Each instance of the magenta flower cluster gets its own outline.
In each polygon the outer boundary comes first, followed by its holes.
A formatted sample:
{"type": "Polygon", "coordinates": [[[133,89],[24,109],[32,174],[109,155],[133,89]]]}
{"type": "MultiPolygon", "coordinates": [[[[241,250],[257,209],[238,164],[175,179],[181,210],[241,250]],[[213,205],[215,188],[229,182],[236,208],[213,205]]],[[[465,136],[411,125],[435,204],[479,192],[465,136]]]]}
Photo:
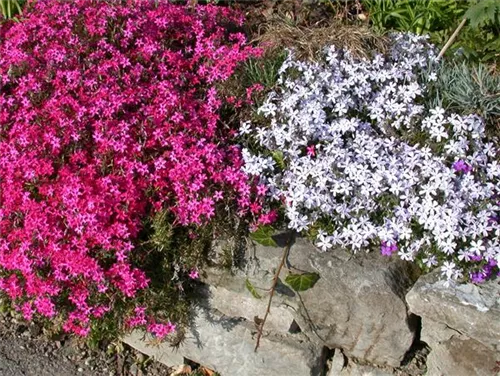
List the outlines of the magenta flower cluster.
{"type": "MultiPolygon", "coordinates": [[[[173,213],[177,225],[202,225],[214,217],[217,209],[235,201],[239,215],[249,215],[261,223],[270,213],[260,213],[261,201],[242,169],[240,150],[231,142],[236,133],[220,126],[220,108],[236,98],[225,99],[217,90],[218,83],[228,79],[239,64],[260,51],[245,45],[243,34],[229,31],[224,25],[242,25],[242,16],[227,8],[204,6],[190,8],[162,2],[140,1],[129,7],[124,2],[76,0],[71,2],[39,1],[20,23],[6,23],[0,27],[0,289],[9,296],[28,320],[35,314],[49,318],[62,317],[65,331],[88,335],[91,320],[100,318],[111,309],[116,298],[131,299],[149,285],[146,273],[132,265],[130,260],[143,218],[161,209],[173,213]]],[[[157,322],[147,314],[147,307],[139,306],[125,322],[131,326],[144,326],[161,338],[174,330],[174,324],[157,322]]],[[[197,278],[197,272],[191,271],[190,278],[197,278]]]]}

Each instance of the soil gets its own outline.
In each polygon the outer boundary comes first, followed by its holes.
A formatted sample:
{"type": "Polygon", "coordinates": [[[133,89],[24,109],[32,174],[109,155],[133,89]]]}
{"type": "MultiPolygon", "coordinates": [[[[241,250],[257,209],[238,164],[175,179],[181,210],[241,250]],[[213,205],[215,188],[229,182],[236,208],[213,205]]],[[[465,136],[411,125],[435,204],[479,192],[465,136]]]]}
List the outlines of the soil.
{"type": "Polygon", "coordinates": [[[154,361],[126,346],[110,354],[104,349],[92,351],[75,341],[65,337],[48,339],[43,333],[41,327],[34,323],[27,323],[19,321],[8,313],[0,314],[0,376],[142,376],[167,376],[171,374],[171,370],[162,364],[154,361]]]}

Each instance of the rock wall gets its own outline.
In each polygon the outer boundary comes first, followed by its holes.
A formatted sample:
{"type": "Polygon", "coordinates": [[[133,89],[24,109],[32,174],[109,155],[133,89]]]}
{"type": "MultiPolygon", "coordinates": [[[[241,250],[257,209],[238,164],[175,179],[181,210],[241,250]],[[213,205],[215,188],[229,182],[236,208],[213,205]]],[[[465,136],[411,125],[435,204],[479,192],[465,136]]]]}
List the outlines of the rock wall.
{"type": "MultiPolygon", "coordinates": [[[[177,350],[167,344],[153,345],[153,339],[137,331],[123,338],[126,343],[168,365],[179,365],[189,360],[218,371],[223,376],[253,376],[380,375],[421,375],[426,371],[425,356],[430,349],[427,364],[427,376],[495,375],[500,347],[500,328],[499,315],[500,299],[498,282],[490,282],[480,288],[472,285],[445,288],[434,274],[418,278],[418,272],[412,264],[373,253],[359,253],[354,255],[342,249],[321,253],[304,239],[296,239],[291,248],[276,290],[259,349],[254,352],[258,320],[264,316],[268,300],[267,293],[283,253],[283,248],[250,245],[242,251],[240,268],[225,271],[219,268],[209,268],[203,279],[204,296],[193,311],[193,323],[185,341],[177,350]],[[321,277],[313,288],[299,293],[294,291],[283,282],[289,272],[317,272],[321,277]],[[247,279],[255,288],[262,299],[254,298],[246,286],[247,279]]],[[[220,243],[216,253],[223,253],[220,243]]]]}
{"type": "Polygon", "coordinates": [[[498,374],[500,370],[500,327],[500,286],[499,281],[489,281],[479,286],[468,284],[447,287],[438,277],[437,273],[433,273],[421,277],[406,297],[410,310],[422,318],[422,326],[421,337],[432,349],[427,359],[428,374],[439,376],[443,375],[464,376],[476,375],[481,376],[486,376],[498,374]]]}

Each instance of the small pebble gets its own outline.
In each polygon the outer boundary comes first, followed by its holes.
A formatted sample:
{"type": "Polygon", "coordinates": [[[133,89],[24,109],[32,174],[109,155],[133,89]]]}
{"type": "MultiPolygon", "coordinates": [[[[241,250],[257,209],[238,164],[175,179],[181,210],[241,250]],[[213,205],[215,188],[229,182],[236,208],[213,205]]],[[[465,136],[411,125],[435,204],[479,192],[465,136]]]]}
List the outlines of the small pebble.
{"type": "Polygon", "coordinates": [[[83,368],[80,367],[80,369],[79,367],[77,371],[81,373],[83,372],[83,368]]]}
{"type": "Polygon", "coordinates": [[[136,364],[134,362],[130,367],[129,371],[132,376],[136,376],[138,372],[138,368],[136,364]]]}

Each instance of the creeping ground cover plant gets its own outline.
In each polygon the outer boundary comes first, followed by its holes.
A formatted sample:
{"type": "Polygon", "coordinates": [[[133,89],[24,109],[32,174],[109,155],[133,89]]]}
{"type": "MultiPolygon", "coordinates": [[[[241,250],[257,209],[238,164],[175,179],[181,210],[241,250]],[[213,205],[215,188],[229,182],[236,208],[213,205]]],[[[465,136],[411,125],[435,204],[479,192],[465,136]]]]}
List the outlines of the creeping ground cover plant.
{"type": "MultiPolygon", "coordinates": [[[[233,142],[234,131],[222,126],[219,117],[221,108],[230,104],[217,89],[218,84],[228,79],[239,64],[260,51],[246,45],[244,36],[236,31],[243,21],[240,15],[229,9],[210,6],[186,7],[163,2],[139,1],[133,5],[114,1],[75,0],[70,2],[37,1],[23,16],[19,23],[9,22],[0,25],[0,288],[27,319],[37,316],[60,322],[63,330],[85,336],[94,323],[113,311],[118,303],[131,302],[122,319],[128,327],[143,326],[161,339],[176,328],[167,316],[159,320],[153,316],[146,300],[139,298],[152,281],[134,260],[142,260],[136,245],[146,219],[153,217],[170,218],[169,227],[201,228],[212,221],[220,210],[260,220],[262,200],[241,168],[243,164],[240,149],[233,142]]],[[[174,276],[184,275],[186,280],[198,278],[197,265],[176,264],[174,276]]],[[[196,231],[188,230],[189,236],[196,239],[196,231]]]]}
{"type": "Polygon", "coordinates": [[[426,109],[424,102],[428,83],[436,79],[437,61],[435,51],[425,38],[409,34],[395,34],[391,37],[391,48],[387,54],[373,54],[372,58],[355,58],[349,51],[326,47],[318,61],[301,61],[291,52],[281,68],[277,88],[270,93],[251,121],[243,122],[240,129],[244,150],[244,171],[259,178],[269,200],[284,208],[288,227],[298,232],[308,232],[320,249],[326,251],[335,246],[347,246],[355,251],[377,246],[383,255],[395,255],[430,268],[439,268],[447,282],[465,278],[478,283],[497,274],[500,260],[499,186],[500,166],[497,161],[498,149],[486,139],[483,120],[477,115],[459,115],[438,107],[426,109]]]}

